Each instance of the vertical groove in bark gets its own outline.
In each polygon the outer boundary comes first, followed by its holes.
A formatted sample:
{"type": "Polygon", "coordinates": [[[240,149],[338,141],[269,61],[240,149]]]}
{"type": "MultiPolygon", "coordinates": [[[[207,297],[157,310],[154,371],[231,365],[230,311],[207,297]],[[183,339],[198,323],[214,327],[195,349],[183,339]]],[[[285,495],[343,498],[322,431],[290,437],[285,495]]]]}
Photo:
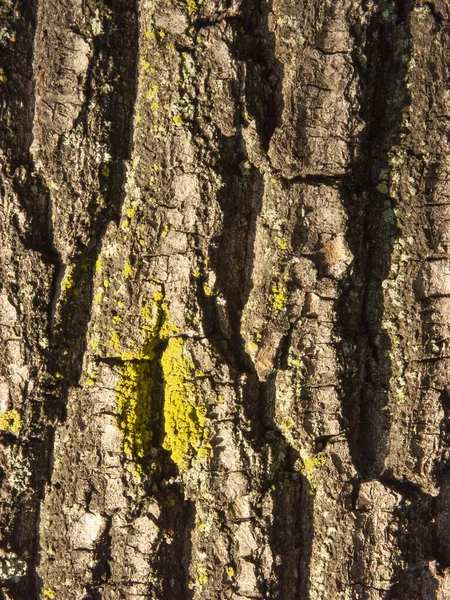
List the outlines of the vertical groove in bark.
{"type": "Polygon", "coordinates": [[[353,459],[362,477],[375,477],[382,472],[386,456],[390,430],[390,420],[387,409],[392,370],[390,360],[392,345],[389,334],[383,326],[383,318],[387,309],[384,305],[382,283],[388,278],[393,245],[398,237],[393,200],[388,196],[387,176],[404,128],[404,114],[410,104],[407,87],[407,61],[409,40],[408,23],[411,6],[386,4],[384,10],[390,14],[388,21],[382,12],[375,13],[368,27],[365,43],[366,68],[359,72],[365,86],[362,90],[361,113],[365,122],[365,129],[360,147],[356,148],[354,162],[343,187],[343,192],[347,199],[349,219],[355,226],[349,233],[349,239],[355,258],[351,285],[347,288],[342,304],[342,325],[340,329],[346,346],[354,349],[355,358],[350,358],[345,376],[345,415],[349,425],[348,438],[353,459]],[[396,35],[392,36],[392,27],[395,22],[396,35]]]}

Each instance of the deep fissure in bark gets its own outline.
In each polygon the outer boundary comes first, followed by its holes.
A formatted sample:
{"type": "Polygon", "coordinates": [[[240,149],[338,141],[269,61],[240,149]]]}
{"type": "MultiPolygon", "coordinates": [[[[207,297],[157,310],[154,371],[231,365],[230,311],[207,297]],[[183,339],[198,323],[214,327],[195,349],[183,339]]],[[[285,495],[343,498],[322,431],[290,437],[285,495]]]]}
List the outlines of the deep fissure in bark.
{"type": "Polygon", "coordinates": [[[345,341],[342,349],[344,364],[344,413],[349,426],[348,439],[352,456],[362,477],[376,477],[382,472],[389,437],[390,419],[386,411],[392,373],[390,358],[391,343],[382,323],[385,312],[382,283],[388,277],[393,244],[398,236],[393,209],[395,201],[388,194],[377,190],[384,171],[389,170],[389,153],[394,152],[400,142],[405,112],[409,104],[409,93],[406,87],[407,75],[404,53],[409,43],[408,16],[413,7],[409,2],[398,6],[387,2],[384,9],[393,12],[386,22],[381,10],[375,14],[369,27],[365,49],[367,67],[361,77],[366,87],[362,91],[361,112],[366,125],[359,148],[355,148],[354,162],[342,186],[350,222],[358,225],[351,228],[348,237],[355,258],[350,283],[343,293],[341,303],[341,321],[340,334],[345,341]],[[390,28],[394,20],[397,34],[394,38],[390,34],[390,28]],[[348,357],[348,348],[352,348],[352,356],[348,357]]]}

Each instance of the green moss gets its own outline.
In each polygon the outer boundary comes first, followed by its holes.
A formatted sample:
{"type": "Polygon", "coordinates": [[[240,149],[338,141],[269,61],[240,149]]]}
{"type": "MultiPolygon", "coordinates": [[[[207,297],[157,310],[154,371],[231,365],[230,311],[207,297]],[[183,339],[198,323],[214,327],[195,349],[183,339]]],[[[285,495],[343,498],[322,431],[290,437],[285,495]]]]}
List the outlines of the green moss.
{"type": "Polygon", "coordinates": [[[0,414],[0,430],[15,434],[19,432],[22,426],[22,420],[21,416],[17,410],[13,409],[4,413],[0,414]]]}

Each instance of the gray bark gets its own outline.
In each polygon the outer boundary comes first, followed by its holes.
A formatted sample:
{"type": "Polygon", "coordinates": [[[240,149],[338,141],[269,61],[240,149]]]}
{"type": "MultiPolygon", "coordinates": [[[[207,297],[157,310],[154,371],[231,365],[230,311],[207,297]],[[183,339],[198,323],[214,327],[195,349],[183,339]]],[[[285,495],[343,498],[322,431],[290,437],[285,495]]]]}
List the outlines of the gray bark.
{"type": "Polygon", "coordinates": [[[0,9],[1,208],[0,297],[0,597],[6,600],[235,599],[326,600],[444,600],[450,597],[450,431],[449,324],[450,305],[449,2],[402,0],[166,0],[3,0],[0,9]]]}

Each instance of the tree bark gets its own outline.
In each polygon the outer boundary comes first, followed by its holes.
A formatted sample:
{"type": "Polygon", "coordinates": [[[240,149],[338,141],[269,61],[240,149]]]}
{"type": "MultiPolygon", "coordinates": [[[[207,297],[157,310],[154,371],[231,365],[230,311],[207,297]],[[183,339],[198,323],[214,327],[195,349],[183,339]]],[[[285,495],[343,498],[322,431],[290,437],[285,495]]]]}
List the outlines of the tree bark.
{"type": "Polygon", "coordinates": [[[442,0],[166,0],[3,0],[0,9],[1,194],[0,313],[0,597],[6,600],[232,599],[309,600],[444,600],[450,598],[450,180],[449,3],[442,0]]]}

